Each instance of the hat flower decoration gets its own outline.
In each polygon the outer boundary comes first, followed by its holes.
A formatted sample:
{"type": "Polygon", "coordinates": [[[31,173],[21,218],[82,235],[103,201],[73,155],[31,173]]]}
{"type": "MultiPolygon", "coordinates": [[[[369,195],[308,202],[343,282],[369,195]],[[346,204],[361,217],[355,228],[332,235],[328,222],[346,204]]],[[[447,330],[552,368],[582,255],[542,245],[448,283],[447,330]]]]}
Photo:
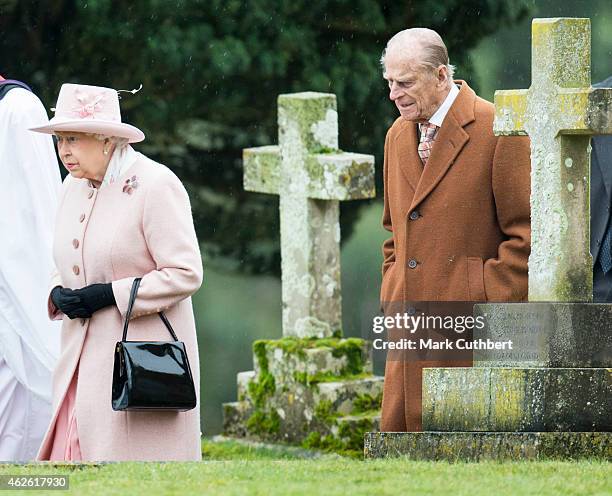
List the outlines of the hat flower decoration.
{"type": "Polygon", "coordinates": [[[102,109],[101,102],[105,96],[102,93],[97,95],[85,93],[77,89],[75,96],[81,105],[74,109],[78,116],[82,118],[94,117],[94,113],[102,109]]]}

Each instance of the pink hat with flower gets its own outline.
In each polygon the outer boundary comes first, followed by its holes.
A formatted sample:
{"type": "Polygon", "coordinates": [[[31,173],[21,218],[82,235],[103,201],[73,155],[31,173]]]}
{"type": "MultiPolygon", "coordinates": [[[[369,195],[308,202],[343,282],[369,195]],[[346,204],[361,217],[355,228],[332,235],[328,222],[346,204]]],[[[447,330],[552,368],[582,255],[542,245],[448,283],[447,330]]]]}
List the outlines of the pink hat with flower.
{"type": "Polygon", "coordinates": [[[85,132],[125,138],[131,143],[143,141],[145,136],[141,130],[129,124],[121,122],[118,91],[111,88],[67,83],[61,86],[56,106],[54,117],[49,121],[48,125],[32,128],[33,131],[49,134],[59,131],[85,132]]]}

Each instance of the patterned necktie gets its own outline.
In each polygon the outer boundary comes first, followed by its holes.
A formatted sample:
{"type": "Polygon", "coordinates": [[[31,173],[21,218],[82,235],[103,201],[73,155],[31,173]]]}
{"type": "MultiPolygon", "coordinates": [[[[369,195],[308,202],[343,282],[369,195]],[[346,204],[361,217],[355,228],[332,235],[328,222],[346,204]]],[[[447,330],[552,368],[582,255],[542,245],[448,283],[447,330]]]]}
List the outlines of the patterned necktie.
{"type": "Polygon", "coordinates": [[[608,225],[603,241],[599,257],[599,262],[603,271],[604,275],[608,273],[612,268],[612,232],[611,225],[608,225]]]}
{"type": "Polygon", "coordinates": [[[425,166],[431,153],[438,127],[434,124],[429,123],[419,124],[420,128],[420,139],[418,147],[418,153],[424,166],[425,166]]]}

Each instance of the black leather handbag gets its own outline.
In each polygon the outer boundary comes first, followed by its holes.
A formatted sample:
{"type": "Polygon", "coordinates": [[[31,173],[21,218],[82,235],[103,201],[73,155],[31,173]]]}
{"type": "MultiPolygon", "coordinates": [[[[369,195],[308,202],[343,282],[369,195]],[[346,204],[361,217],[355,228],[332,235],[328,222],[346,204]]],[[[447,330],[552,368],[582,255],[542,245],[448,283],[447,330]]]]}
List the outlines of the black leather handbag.
{"type": "Polygon", "coordinates": [[[165,410],[186,411],[196,407],[196,396],[194,383],[184,343],[178,340],[168,320],[162,311],[158,314],[174,341],[163,342],[155,341],[127,341],[127,333],[133,305],[142,278],[136,278],[133,283],[124,324],[122,341],[116,343],[112,387],[112,407],[114,411],[151,410],[165,410]]]}

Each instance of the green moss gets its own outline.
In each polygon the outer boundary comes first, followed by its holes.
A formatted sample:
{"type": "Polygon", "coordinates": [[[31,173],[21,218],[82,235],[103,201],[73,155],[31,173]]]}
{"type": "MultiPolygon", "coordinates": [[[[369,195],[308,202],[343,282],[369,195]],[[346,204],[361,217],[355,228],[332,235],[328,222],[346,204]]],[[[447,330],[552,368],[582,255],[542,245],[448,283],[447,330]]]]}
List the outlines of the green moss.
{"type": "MultiPolygon", "coordinates": [[[[293,371],[293,379],[298,383],[308,387],[323,382],[354,380],[371,377],[370,373],[364,373],[364,354],[365,344],[364,340],[356,338],[343,339],[338,337],[321,339],[287,337],[276,340],[258,340],[252,346],[258,372],[256,378],[248,384],[248,395],[253,405],[253,412],[246,422],[246,428],[249,434],[266,438],[273,438],[276,433],[280,432],[282,420],[276,411],[269,408],[270,400],[277,393],[275,379],[270,370],[269,358],[276,349],[280,349],[288,355],[306,357],[306,349],[326,349],[334,358],[343,360],[344,367],[338,373],[320,372],[315,374],[299,371],[293,371]]],[[[362,449],[361,445],[354,444],[358,434],[339,439],[328,433],[328,427],[336,425],[340,414],[335,411],[333,402],[324,399],[316,405],[313,413],[314,425],[319,425],[323,432],[311,433],[304,441],[303,446],[336,452],[351,456],[361,456],[362,449]]],[[[378,399],[364,396],[359,399],[359,409],[370,410],[378,399]]],[[[339,329],[335,334],[341,334],[339,329]]],[[[370,420],[364,417],[364,421],[370,420]]]]}
{"type": "Polygon", "coordinates": [[[258,340],[253,343],[253,352],[258,364],[260,369],[267,371],[269,366],[267,356],[266,349],[268,345],[271,341],[269,340],[258,340]]]}
{"type": "Polygon", "coordinates": [[[357,412],[355,413],[351,413],[351,416],[361,418],[369,418],[380,415],[381,412],[380,407],[374,409],[357,412]]]}
{"type": "Polygon", "coordinates": [[[366,342],[360,338],[349,338],[343,339],[335,338],[311,339],[308,347],[326,348],[330,348],[333,357],[338,358],[345,357],[347,363],[339,375],[344,376],[362,374],[364,362],[363,351],[366,342]]]}
{"type": "Polygon", "coordinates": [[[268,412],[257,410],[249,418],[246,423],[246,427],[250,433],[264,436],[267,435],[271,435],[280,431],[280,417],[276,411],[272,410],[268,412]]]}
{"type": "Polygon", "coordinates": [[[363,452],[362,448],[356,449],[348,447],[345,442],[331,435],[322,435],[318,432],[311,432],[303,441],[301,444],[302,447],[308,449],[314,449],[337,453],[346,456],[357,458],[363,458],[363,452]]]}
{"type": "Polygon", "coordinates": [[[346,374],[339,374],[331,372],[308,374],[305,372],[294,372],[293,377],[295,381],[306,386],[309,386],[324,382],[335,382],[368,378],[372,377],[372,373],[346,374]]]}
{"type": "Polygon", "coordinates": [[[293,373],[294,380],[299,383],[306,385],[308,385],[308,374],[305,372],[301,372],[297,371],[293,373]]]}
{"type": "Polygon", "coordinates": [[[275,390],[275,378],[267,371],[260,371],[259,377],[257,381],[251,381],[248,386],[249,394],[254,405],[259,408],[265,406],[266,399],[274,394],[275,390]]]}
{"type": "MultiPolygon", "coordinates": [[[[305,350],[316,348],[330,348],[333,357],[338,358],[346,357],[346,365],[338,376],[356,375],[362,373],[364,364],[363,350],[365,346],[365,341],[360,338],[349,338],[343,339],[338,337],[317,339],[318,338],[305,338],[285,337],[277,340],[259,340],[254,343],[253,347],[254,353],[261,369],[268,369],[268,363],[266,350],[275,348],[283,350],[287,354],[297,355],[304,359],[306,358],[305,350]]],[[[341,335],[341,330],[334,331],[341,335]]],[[[302,380],[297,382],[307,383],[302,380]]],[[[315,382],[323,382],[319,380],[315,382]]]]}
{"type": "Polygon", "coordinates": [[[353,422],[343,422],[339,424],[339,437],[345,444],[348,449],[362,449],[364,437],[365,433],[369,432],[373,430],[373,422],[371,418],[365,417],[353,422]]]}
{"type": "Polygon", "coordinates": [[[248,384],[248,388],[249,394],[254,405],[258,408],[265,406],[267,398],[273,395],[276,389],[275,380],[269,370],[269,366],[266,349],[269,341],[263,340],[254,341],[253,348],[253,352],[259,366],[259,373],[256,380],[252,381],[248,384]]]}
{"type": "Polygon", "coordinates": [[[375,397],[366,393],[367,394],[361,394],[357,396],[353,403],[354,408],[352,413],[355,414],[370,411],[375,411],[381,409],[382,399],[382,392],[375,397]]]}
{"type": "Polygon", "coordinates": [[[293,337],[285,337],[277,340],[271,340],[265,341],[266,345],[272,348],[280,349],[284,352],[288,354],[296,354],[302,358],[306,358],[305,357],[304,349],[308,347],[306,341],[311,341],[293,337]]]}
{"type": "Polygon", "coordinates": [[[336,425],[336,420],[340,415],[334,408],[333,403],[329,400],[322,400],[315,406],[314,415],[316,419],[328,426],[336,425]]]}
{"type": "Polygon", "coordinates": [[[323,373],[319,373],[312,375],[308,375],[306,384],[311,385],[324,382],[334,382],[354,380],[362,379],[372,377],[372,374],[368,373],[350,374],[336,374],[332,372],[327,372],[323,373]]]}
{"type": "Polygon", "coordinates": [[[320,147],[317,153],[320,154],[338,154],[342,153],[342,150],[328,147],[320,147]]]}

